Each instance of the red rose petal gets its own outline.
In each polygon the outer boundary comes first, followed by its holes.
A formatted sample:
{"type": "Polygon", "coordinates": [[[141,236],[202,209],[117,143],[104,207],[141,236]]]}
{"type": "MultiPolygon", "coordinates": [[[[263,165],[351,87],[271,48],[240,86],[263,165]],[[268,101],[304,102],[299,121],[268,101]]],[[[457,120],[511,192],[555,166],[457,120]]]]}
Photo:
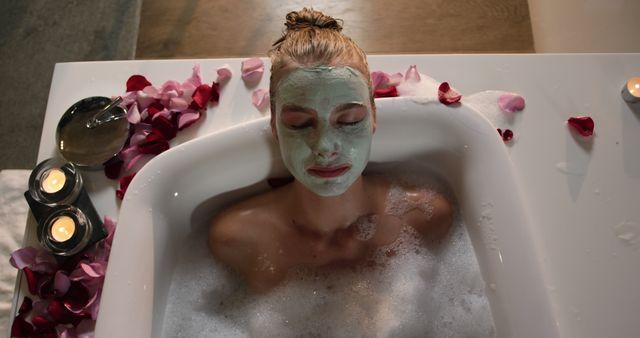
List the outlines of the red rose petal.
{"type": "Polygon", "coordinates": [[[581,136],[585,137],[589,137],[593,135],[594,128],[595,126],[594,122],[592,118],[587,116],[581,116],[577,117],[572,117],[567,120],[568,125],[578,132],[581,136]]]}
{"type": "Polygon", "coordinates": [[[389,97],[397,97],[398,95],[397,89],[396,86],[390,86],[390,87],[383,89],[378,89],[374,90],[374,98],[389,97]]]}
{"type": "Polygon", "coordinates": [[[152,103],[151,103],[147,109],[148,116],[144,119],[147,120],[152,119],[154,115],[164,110],[165,108],[166,107],[159,102],[160,101],[156,101],[152,103]]]}
{"type": "Polygon", "coordinates": [[[166,140],[170,140],[174,138],[177,134],[178,128],[172,122],[172,121],[163,116],[158,116],[154,119],[153,119],[151,124],[154,130],[157,130],[166,140]]]}
{"type": "Polygon", "coordinates": [[[513,138],[514,135],[512,131],[508,129],[505,129],[504,132],[499,128],[498,127],[497,131],[501,137],[504,142],[510,142],[513,138]]]}
{"type": "Polygon", "coordinates": [[[127,80],[126,85],[126,90],[127,92],[143,90],[143,89],[151,84],[144,76],[140,75],[133,75],[127,80]]]}
{"type": "Polygon", "coordinates": [[[62,302],[65,308],[72,312],[80,312],[88,303],[91,299],[91,296],[86,288],[82,283],[78,282],[72,282],[69,290],[63,299],[62,302]]]}
{"type": "Polygon", "coordinates": [[[160,132],[156,130],[152,130],[152,132],[148,135],[146,137],[144,142],[138,145],[138,150],[143,154],[152,154],[156,155],[161,153],[165,151],[171,147],[168,142],[160,132]]]}
{"type": "Polygon", "coordinates": [[[209,101],[214,102],[212,103],[217,104],[219,102],[220,94],[220,83],[216,82],[213,82],[211,88],[212,89],[209,101]]]}
{"type": "Polygon", "coordinates": [[[21,305],[18,311],[18,314],[27,314],[33,308],[33,304],[32,300],[28,297],[25,296],[21,305]]]}
{"type": "Polygon", "coordinates": [[[454,103],[459,102],[462,96],[462,95],[457,92],[453,90],[447,82],[444,82],[439,86],[438,91],[438,98],[440,102],[446,105],[450,105],[454,103]]]}
{"type": "Polygon", "coordinates": [[[207,84],[202,84],[196,88],[192,96],[193,101],[191,102],[199,109],[205,108],[207,103],[210,99],[212,94],[212,87],[207,84]]]}
{"type": "Polygon", "coordinates": [[[123,167],[124,161],[117,156],[109,160],[104,164],[104,168],[105,176],[111,179],[117,179],[120,175],[123,167]]]}
{"type": "Polygon", "coordinates": [[[51,333],[54,328],[55,328],[56,324],[56,322],[48,319],[43,315],[38,315],[33,317],[32,317],[31,321],[34,326],[35,330],[35,333],[41,334],[44,333],[51,333]]]}
{"type": "Polygon", "coordinates": [[[119,199],[123,199],[123,198],[130,183],[134,177],[135,177],[136,173],[133,173],[133,174],[122,177],[119,182],[120,187],[121,188],[116,191],[116,195],[119,199]]]}
{"type": "Polygon", "coordinates": [[[503,141],[508,142],[512,140],[514,135],[512,131],[508,129],[506,129],[502,135],[503,141]]]}
{"type": "Polygon", "coordinates": [[[25,320],[25,315],[17,315],[14,319],[11,330],[11,337],[32,337],[34,332],[34,328],[32,324],[31,324],[25,320]]]}
{"type": "Polygon", "coordinates": [[[29,292],[33,295],[37,295],[38,278],[37,274],[30,269],[28,268],[24,268],[23,271],[25,276],[27,280],[28,288],[29,292]]]}

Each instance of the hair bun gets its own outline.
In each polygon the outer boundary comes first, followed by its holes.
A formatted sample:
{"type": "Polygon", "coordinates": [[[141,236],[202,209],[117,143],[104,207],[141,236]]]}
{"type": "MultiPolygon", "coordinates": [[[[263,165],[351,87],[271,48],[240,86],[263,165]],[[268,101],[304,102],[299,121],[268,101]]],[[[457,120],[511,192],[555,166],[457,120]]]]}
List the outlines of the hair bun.
{"type": "Polygon", "coordinates": [[[301,9],[303,10],[290,12],[286,16],[286,21],[285,25],[288,31],[294,31],[308,28],[317,27],[321,29],[331,29],[339,32],[342,30],[342,26],[338,19],[325,15],[322,12],[306,8],[301,9]]]}

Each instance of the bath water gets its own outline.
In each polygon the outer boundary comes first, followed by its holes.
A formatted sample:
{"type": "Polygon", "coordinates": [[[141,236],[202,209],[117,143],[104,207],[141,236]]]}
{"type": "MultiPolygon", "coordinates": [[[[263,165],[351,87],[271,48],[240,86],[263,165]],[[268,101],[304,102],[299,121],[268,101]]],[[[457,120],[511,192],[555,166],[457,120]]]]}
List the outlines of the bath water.
{"type": "MultiPolygon", "coordinates": [[[[242,278],[216,262],[208,251],[206,229],[193,232],[185,244],[174,273],[168,297],[163,330],[163,337],[422,337],[495,337],[493,321],[485,291],[485,285],[466,230],[458,214],[450,233],[444,242],[435,247],[428,247],[411,227],[403,227],[399,239],[391,245],[379,248],[367,262],[349,269],[331,270],[327,269],[299,270],[291,272],[287,281],[265,295],[249,294],[242,278]]],[[[390,194],[389,208],[403,208],[390,194]]]]}

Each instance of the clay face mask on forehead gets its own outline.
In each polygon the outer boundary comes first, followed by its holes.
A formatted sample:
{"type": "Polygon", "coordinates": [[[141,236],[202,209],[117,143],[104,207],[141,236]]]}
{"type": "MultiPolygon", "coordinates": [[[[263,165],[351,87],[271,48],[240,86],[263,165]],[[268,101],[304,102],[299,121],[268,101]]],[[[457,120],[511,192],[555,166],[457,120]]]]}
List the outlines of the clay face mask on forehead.
{"type": "Polygon", "coordinates": [[[368,162],[373,131],[372,110],[367,82],[361,73],[351,67],[335,67],[317,66],[296,69],[282,79],[275,91],[276,129],[283,161],[294,177],[312,191],[321,196],[335,196],[344,193],[362,173],[368,162]],[[303,121],[297,124],[289,121],[303,121]]]}

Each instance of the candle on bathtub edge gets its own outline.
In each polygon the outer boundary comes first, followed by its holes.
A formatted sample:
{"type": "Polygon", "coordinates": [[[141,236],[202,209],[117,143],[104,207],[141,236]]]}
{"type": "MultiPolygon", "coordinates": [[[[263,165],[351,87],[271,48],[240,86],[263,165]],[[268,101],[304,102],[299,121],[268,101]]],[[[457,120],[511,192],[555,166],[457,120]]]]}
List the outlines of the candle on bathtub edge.
{"type": "Polygon", "coordinates": [[[51,236],[55,241],[60,242],[64,242],[68,240],[72,237],[75,232],[76,228],[76,223],[71,217],[67,216],[60,216],[55,219],[51,224],[50,231],[51,236]]]}
{"type": "Polygon", "coordinates": [[[621,94],[624,100],[630,103],[635,103],[640,102],[640,77],[633,77],[627,81],[625,85],[623,86],[621,94]]]}
{"type": "Polygon", "coordinates": [[[41,184],[41,189],[45,192],[51,194],[55,193],[61,190],[64,186],[66,181],[66,177],[64,172],[57,168],[51,168],[44,172],[42,176],[41,184]]]}

